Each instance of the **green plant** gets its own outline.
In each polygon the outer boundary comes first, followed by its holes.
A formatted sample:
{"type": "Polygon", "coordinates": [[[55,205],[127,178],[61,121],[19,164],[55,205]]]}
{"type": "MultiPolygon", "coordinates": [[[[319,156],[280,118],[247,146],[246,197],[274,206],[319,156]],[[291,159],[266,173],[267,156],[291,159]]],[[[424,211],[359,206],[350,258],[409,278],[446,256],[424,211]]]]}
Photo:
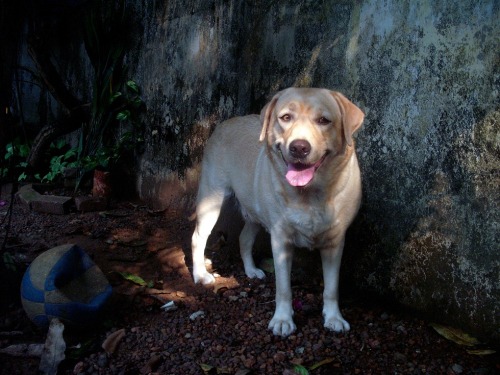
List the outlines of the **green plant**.
{"type": "Polygon", "coordinates": [[[15,272],[17,269],[14,258],[11,253],[6,251],[6,252],[3,253],[3,262],[6,268],[7,269],[15,272]]]}
{"type": "Polygon", "coordinates": [[[61,139],[56,142],[51,144],[49,150],[54,154],[51,158],[49,164],[49,170],[42,178],[40,173],[36,173],[34,177],[44,183],[47,182],[54,182],[58,178],[63,176],[64,171],[68,168],[73,168],[77,167],[79,163],[76,158],[78,153],[77,148],[69,148],[64,140],[61,139]],[[65,151],[63,150],[68,149],[65,151]]]}
{"type": "Polygon", "coordinates": [[[30,151],[30,146],[26,143],[22,143],[18,138],[7,144],[4,159],[8,162],[7,166],[0,168],[0,178],[10,178],[15,179],[19,182],[25,181],[30,177],[44,183],[50,183],[54,182],[59,178],[63,176],[64,171],[68,168],[75,168],[81,165],[80,161],[77,159],[78,153],[78,148],[70,147],[63,138],[51,143],[45,155],[46,160],[48,160],[48,169],[42,169],[42,171],[32,175],[28,170],[28,165],[26,161],[30,151]]]}
{"type": "Polygon", "coordinates": [[[144,106],[138,85],[134,81],[126,79],[126,69],[123,62],[131,28],[124,1],[108,2],[101,0],[95,0],[87,13],[85,20],[84,40],[86,50],[94,70],[92,93],[92,101],[90,105],[90,120],[82,125],[78,150],[78,158],[81,168],[78,185],[84,173],[96,168],[112,169],[127,151],[131,150],[142,141],[138,117],[144,106]]]}
{"type": "Polygon", "coordinates": [[[127,25],[124,2],[120,1],[110,3],[100,0],[95,0],[85,16],[84,40],[86,50],[94,70],[94,75],[92,87],[92,101],[90,105],[90,120],[83,124],[81,131],[80,154],[81,159],[96,157],[98,153],[107,148],[112,147],[113,143],[111,137],[116,130],[117,114],[125,110],[122,106],[121,100],[125,77],[123,63],[127,40],[126,35],[127,25]]]}
{"type": "Polygon", "coordinates": [[[143,142],[138,117],[144,106],[144,102],[140,96],[140,91],[138,86],[133,80],[128,80],[125,84],[122,91],[116,91],[110,99],[111,106],[108,110],[115,115],[113,120],[117,122],[114,132],[109,134],[106,142],[102,141],[94,146],[91,154],[85,152],[84,140],[84,136],[83,132],[81,133],[78,156],[79,164],[84,171],[90,171],[96,168],[111,169],[118,163],[125,153],[134,149],[143,142]]]}
{"type": "Polygon", "coordinates": [[[29,155],[30,147],[27,143],[22,143],[20,139],[16,138],[13,142],[8,143],[6,146],[6,152],[4,156],[4,160],[6,161],[6,165],[0,168],[0,175],[1,179],[9,177],[14,178],[17,176],[17,181],[22,181],[27,178],[27,174],[25,173],[25,169],[27,165],[26,160],[27,156],[29,155]]]}

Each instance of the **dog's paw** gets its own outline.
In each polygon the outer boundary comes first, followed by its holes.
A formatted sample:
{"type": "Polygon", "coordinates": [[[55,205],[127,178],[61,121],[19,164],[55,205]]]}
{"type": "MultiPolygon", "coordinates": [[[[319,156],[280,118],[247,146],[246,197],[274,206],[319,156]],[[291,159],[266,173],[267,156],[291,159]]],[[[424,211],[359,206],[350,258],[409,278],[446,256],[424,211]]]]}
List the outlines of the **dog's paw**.
{"type": "Polygon", "coordinates": [[[211,274],[209,272],[205,271],[204,273],[196,274],[194,274],[194,282],[197,284],[207,285],[215,283],[215,277],[211,274]]]}
{"type": "Polygon", "coordinates": [[[324,327],[329,330],[336,332],[346,332],[350,330],[350,326],[348,322],[341,317],[332,317],[328,319],[325,319],[325,322],[324,327]]]}
{"type": "Polygon", "coordinates": [[[279,336],[287,337],[288,336],[296,330],[296,326],[291,318],[287,319],[282,319],[275,317],[273,317],[269,324],[268,329],[272,331],[274,335],[279,336]]]}
{"type": "Polygon", "coordinates": [[[245,269],[245,272],[248,278],[253,278],[264,279],[265,277],[265,272],[258,268],[252,268],[250,269],[245,269]]]}

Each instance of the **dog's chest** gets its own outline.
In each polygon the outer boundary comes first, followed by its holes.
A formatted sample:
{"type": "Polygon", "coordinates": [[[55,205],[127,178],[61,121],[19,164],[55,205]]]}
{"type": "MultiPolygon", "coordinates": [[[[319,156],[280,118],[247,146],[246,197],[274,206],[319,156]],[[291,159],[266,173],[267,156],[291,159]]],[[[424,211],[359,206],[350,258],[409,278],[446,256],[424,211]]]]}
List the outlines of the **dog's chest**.
{"type": "Polygon", "coordinates": [[[323,245],[329,236],[328,235],[334,225],[333,219],[334,221],[333,213],[328,210],[320,209],[316,208],[298,209],[291,208],[287,210],[285,217],[284,223],[287,227],[285,230],[290,237],[295,246],[300,247],[308,248],[312,249],[323,245]]]}

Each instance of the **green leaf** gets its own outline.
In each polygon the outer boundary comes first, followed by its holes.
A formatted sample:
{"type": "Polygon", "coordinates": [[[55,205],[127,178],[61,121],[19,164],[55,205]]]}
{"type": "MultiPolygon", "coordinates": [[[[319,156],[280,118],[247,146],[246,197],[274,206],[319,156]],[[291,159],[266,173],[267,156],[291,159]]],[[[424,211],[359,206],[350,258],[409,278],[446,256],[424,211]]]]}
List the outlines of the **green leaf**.
{"type": "Polygon", "coordinates": [[[123,120],[127,120],[130,116],[131,114],[129,110],[126,110],[119,112],[116,117],[116,119],[121,121],[123,120]]]}
{"type": "Polygon", "coordinates": [[[297,374],[300,375],[309,375],[309,371],[303,366],[299,365],[294,365],[293,371],[297,374]]]}
{"type": "Polygon", "coordinates": [[[18,178],[18,182],[20,182],[26,180],[27,176],[25,172],[22,172],[18,178]]]}
{"type": "Polygon", "coordinates": [[[118,272],[123,278],[138,285],[143,286],[147,286],[147,284],[145,280],[138,276],[127,272],[118,272]]]}
{"type": "Polygon", "coordinates": [[[56,155],[52,157],[50,163],[53,164],[60,163],[60,162],[62,159],[64,155],[56,155]]]}
{"type": "Polygon", "coordinates": [[[41,180],[43,182],[47,181],[49,182],[53,181],[54,177],[52,172],[48,172],[41,180]]]}
{"type": "Polygon", "coordinates": [[[7,160],[11,157],[13,156],[14,152],[14,148],[12,143],[10,143],[6,145],[6,151],[7,151],[5,155],[5,160],[7,160]]]}
{"type": "Polygon", "coordinates": [[[30,149],[30,147],[28,145],[24,144],[19,146],[19,156],[23,158],[25,158],[29,155],[30,149]]]}
{"type": "Polygon", "coordinates": [[[58,139],[56,143],[55,144],[55,148],[59,150],[63,148],[66,144],[67,143],[63,140],[65,139],[58,139]]]}
{"type": "Polygon", "coordinates": [[[202,363],[199,364],[203,372],[207,373],[211,371],[214,367],[210,365],[202,363]]]}
{"type": "Polygon", "coordinates": [[[130,80],[126,82],[127,87],[134,92],[137,93],[139,92],[139,88],[135,81],[130,80]]]}
{"type": "Polygon", "coordinates": [[[118,91],[119,92],[114,93],[111,97],[110,100],[112,104],[116,99],[117,99],[123,95],[122,93],[118,91]]]}
{"type": "Polygon", "coordinates": [[[12,256],[9,252],[5,252],[3,255],[3,261],[6,268],[12,270],[12,271],[16,271],[16,267],[14,258],[12,256]]]}
{"type": "Polygon", "coordinates": [[[66,160],[74,156],[76,156],[77,152],[78,151],[74,148],[72,148],[66,152],[63,157],[64,160],[66,160]]]}
{"type": "Polygon", "coordinates": [[[137,108],[141,106],[144,102],[143,101],[140,97],[136,97],[136,98],[132,100],[132,102],[135,108],[137,108]]]}

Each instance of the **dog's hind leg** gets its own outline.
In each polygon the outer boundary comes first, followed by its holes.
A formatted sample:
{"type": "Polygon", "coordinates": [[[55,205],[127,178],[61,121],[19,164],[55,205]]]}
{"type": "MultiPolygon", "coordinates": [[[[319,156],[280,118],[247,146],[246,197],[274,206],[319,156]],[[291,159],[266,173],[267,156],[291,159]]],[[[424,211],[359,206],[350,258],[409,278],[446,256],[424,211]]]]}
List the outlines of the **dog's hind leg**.
{"type": "Polygon", "coordinates": [[[260,225],[254,222],[246,221],[243,229],[239,237],[240,252],[243,262],[246,275],[250,278],[257,278],[262,279],[265,277],[265,273],[260,269],[256,267],[253,259],[252,252],[253,245],[255,241],[255,238],[258,233],[260,229],[260,225]]]}
{"type": "Polygon", "coordinates": [[[192,237],[192,249],[193,271],[193,276],[195,283],[209,284],[214,282],[215,280],[214,276],[207,271],[205,264],[205,258],[204,254],[207,240],[212,230],[216,223],[221,210],[225,195],[225,191],[213,191],[212,193],[199,198],[196,210],[197,224],[192,237]]]}

